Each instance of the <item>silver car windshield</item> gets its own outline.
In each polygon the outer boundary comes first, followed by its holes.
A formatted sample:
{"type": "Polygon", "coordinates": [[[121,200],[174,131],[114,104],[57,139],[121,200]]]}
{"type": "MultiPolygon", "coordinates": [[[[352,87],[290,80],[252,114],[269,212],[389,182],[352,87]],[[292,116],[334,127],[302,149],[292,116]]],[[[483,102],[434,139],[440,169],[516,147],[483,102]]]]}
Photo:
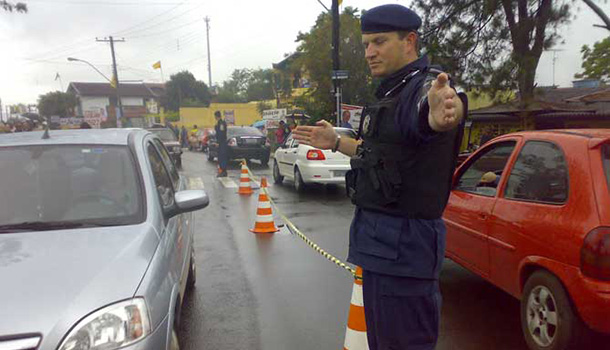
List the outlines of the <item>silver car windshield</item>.
{"type": "Polygon", "coordinates": [[[0,203],[0,232],[17,232],[21,230],[44,230],[85,226],[108,226],[134,224],[144,221],[142,193],[139,179],[133,156],[127,146],[72,145],[62,146],[21,146],[0,149],[0,195],[3,199],[0,203]]]}

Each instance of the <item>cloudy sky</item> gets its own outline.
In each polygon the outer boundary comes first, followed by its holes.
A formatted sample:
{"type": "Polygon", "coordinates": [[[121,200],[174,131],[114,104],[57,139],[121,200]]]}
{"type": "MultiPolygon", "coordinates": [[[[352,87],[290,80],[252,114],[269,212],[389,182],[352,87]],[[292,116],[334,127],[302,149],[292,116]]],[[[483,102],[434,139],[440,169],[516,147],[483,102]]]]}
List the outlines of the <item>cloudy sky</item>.
{"type": "MultiPolygon", "coordinates": [[[[0,12],[0,98],[3,104],[24,103],[35,103],[39,94],[66,88],[70,81],[103,81],[103,77],[83,63],[67,61],[68,56],[90,61],[107,76],[111,76],[111,58],[109,44],[95,41],[110,36],[126,40],[115,45],[120,79],[158,82],[162,79],[160,71],[152,69],[152,64],[161,60],[165,79],[175,72],[188,69],[199,79],[208,82],[205,18],[209,16],[213,83],[223,82],[235,68],[270,68],[272,63],[281,61],[284,55],[295,50],[297,33],[308,31],[323,8],[317,0],[236,0],[230,1],[200,0],[19,0],[28,3],[29,12],[25,14],[0,12]],[[62,81],[55,79],[58,72],[62,81]]],[[[556,48],[564,51],[556,52],[555,83],[561,86],[570,86],[574,74],[580,71],[580,47],[584,44],[591,44],[608,36],[610,32],[591,26],[600,22],[594,13],[583,4],[578,6],[572,24],[562,30],[565,42],[556,48]]],[[[553,81],[553,52],[543,53],[537,74],[538,85],[551,85],[553,81]]],[[[366,9],[383,3],[392,2],[409,5],[410,1],[344,0],[343,5],[366,9]]],[[[610,3],[599,0],[599,5],[610,15],[610,3]]],[[[330,7],[331,0],[318,0],[330,7]]]]}

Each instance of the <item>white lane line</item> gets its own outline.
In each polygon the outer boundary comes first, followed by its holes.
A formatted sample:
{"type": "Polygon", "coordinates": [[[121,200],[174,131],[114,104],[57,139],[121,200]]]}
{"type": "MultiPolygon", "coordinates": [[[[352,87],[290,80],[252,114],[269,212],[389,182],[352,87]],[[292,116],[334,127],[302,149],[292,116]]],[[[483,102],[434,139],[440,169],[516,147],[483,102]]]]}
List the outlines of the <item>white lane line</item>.
{"type": "Polygon", "coordinates": [[[223,185],[226,188],[238,188],[237,184],[231,179],[227,177],[220,177],[219,180],[223,185]]]}
{"type": "Polygon", "coordinates": [[[189,189],[193,189],[202,190],[205,188],[204,183],[201,177],[191,177],[188,179],[189,185],[189,189]]]}

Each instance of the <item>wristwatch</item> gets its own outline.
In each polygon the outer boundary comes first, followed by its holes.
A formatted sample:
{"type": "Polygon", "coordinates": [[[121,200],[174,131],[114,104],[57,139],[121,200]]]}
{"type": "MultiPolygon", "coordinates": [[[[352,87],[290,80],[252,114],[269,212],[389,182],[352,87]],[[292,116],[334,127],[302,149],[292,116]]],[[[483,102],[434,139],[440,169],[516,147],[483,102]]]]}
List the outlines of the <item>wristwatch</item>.
{"type": "Polygon", "coordinates": [[[332,149],[332,152],[335,153],[337,152],[340,145],[341,135],[337,135],[337,139],[335,145],[332,149]]]}

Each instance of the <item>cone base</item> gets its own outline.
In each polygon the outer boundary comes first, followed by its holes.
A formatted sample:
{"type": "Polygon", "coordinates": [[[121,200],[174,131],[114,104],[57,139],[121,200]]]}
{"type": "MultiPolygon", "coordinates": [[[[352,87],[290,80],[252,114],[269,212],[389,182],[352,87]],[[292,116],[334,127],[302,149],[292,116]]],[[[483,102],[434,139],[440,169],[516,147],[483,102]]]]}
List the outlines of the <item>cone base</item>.
{"type": "Polygon", "coordinates": [[[255,229],[249,229],[250,232],[257,233],[272,233],[279,232],[279,229],[275,228],[269,229],[259,229],[253,228],[255,229]]]}

